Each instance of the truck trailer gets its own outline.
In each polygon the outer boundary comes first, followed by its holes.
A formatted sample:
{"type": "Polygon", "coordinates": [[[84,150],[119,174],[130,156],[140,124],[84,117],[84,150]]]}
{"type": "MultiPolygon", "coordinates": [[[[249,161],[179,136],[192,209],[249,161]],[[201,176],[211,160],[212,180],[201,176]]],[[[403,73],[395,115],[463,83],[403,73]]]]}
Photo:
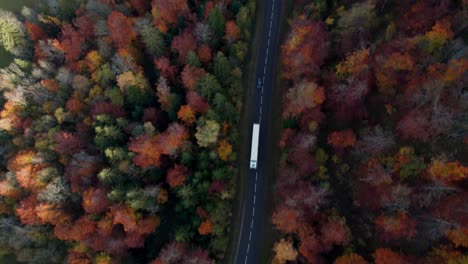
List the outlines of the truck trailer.
{"type": "Polygon", "coordinates": [[[250,168],[252,169],[256,169],[257,167],[258,150],[259,140],[259,135],[260,125],[255,123],[253,125],[252,138],[251,149],[250,164],[250,168]]]}

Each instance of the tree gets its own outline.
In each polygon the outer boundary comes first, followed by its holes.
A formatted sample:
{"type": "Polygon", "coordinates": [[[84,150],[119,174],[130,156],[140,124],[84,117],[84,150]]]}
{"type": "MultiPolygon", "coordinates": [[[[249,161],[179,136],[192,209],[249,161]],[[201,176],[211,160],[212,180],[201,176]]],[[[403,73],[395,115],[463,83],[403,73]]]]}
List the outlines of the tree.
{"type": "Polygon", "coordinates": [[[107,24],[109,31],[109,36],[110,38],[118,48],[125,48],[129,47],[132,42],[136,37],[136,34],[133,28],[133,24],[132,20],[120,12],[114,11],[110,13],[107,19],[107,24]]]}
{"type": "Polygon", "coordinates": [[[25,28],[21,22],[17,19],[14,13],[0,9],[0,42],[3,47],[9,52],[16,56],[23,58],[29,59],[32,55],[31,51],[32,49],[32,43],[27,33],[25,28]]]}
{"type": "Polygon", "coordinates": [[[206,73],[204,69],[195,67],[188,64],[186,64],[181,74],[182,83],[187,90],[189,91],[194,90],[197,84],[200,77],[204,75],[206,73]]]}
{"type": "Polygon", "coordinates": [[[163,36],[159,30],[145,20],[143,20],[142,25],[139,26],[139,30],[138,31],[141,36],[143,42],[148,53],[157,57],[158,57],[164,54],[165,49],[165,45],[163,36]]]}
{"type": "Polygon", "coordinates": [[[72,133],[63,131],[61,131],[55,135],[54,139],[57,145],[55,146],[54,150],[61,154],[70,155],[79,152],[83,148],[84,144],[84,143],[80,137],[72,133]]]}
{"type": "Polygon", "coordinates": [[[403,116],[397,124],[396,129],[399,133],[402,138],[406,140],[409,139],[420,140],[424,142],[428,142],[431,136],[430,131],[430,127],[429,112],[427,109],[419,110],[413,110],[403,116]]]}
{"type": "Polygon", "coordinates": [[[229,158],[232,153],[232,146],[228,141],[223,139],[224,140],[219,141],[219,145],[217,150],[219,158],[225,161],[228,161],[229,158]]]}
{"type": "Polygon", "coordinates": [[[390,249],[386,248],[377,248],[373,254],[372,254],[374,258],[375,264],[408,264],[411,263],[407,260],[406,260],[405,256],[398,253],[394,252],[390,249]]]}
{"type": "Polygon", "coordinates": [[[439,159],[434,159],[428,168],[428,174],[429,178],[435,181],[441,180],[448,183],[462,181],[468,177],[468,167],[461,165],[459,161],[447,162],[443,160],[439,159]]]}
{"type": "Polygon", "coordinates": [[[194,112],[189,105],[183,105],[178,112],[177,115],[180,120],[189,126],[193,124],[196,120],[195,114],[194,112]]]}
{"type": "Polygon", "coordinates": [[[199,234],[202,235],[207,235],[211,233],[213,228],[213,226],[210,220],[209,219],[205,219],[200,225],[198,229],[199,234]]]}
{"type": "Polygon", "coordinates": [[[153,16],[153,22],[156,26],[162,33],[166,33],[170,26],[176,23],[179,15],[184,15],[190,11],[186,0],[177,0],[173,1],[161,0],[153,0],[152,3],[152,8],[151,12],[153,16]]]}
{"type": "Polygon", "coordinates": [[[110,203],[107,197],[107,192],[105,189],[101,188],[96,188],[90,187],[92,188],[89,188],[83,192],[83,197],[82,206],[86,213],[93,214],[98,214],[104,212],[110,205],[110,203]]]}
{"type": "Polygon", "coordinates": [[[207,45],[201,45],[197,50],[197,54],[201,62],[206,63],[207,63],[211,62],[212,58],[212,52],[211,48],[207,45]]]}
{"type": "Polygon", "coordinates": [[[28,32],[32,40],[32,41],[36,42],[40,40],[43,40],[47,38],[47,34],[45,32],[41,27],[34,23],[29,21],[25,21],[27,22],[24,22],[24,26],[28,32]]]}
{"type": "Polygon", "coordinates": [[[404,238],[410,238],[414,237],[416,233],[415,229],[416,225],[416,221],[410,218],[403,212],[400,212],[395,215],[389,216],[382,215],[378,216],[375,220],[376,229],[378,230],[381,240],[386,241],[399,239],[404,238]]]}
{"type": "Polygon", "coordinates": [[[160,77],[157,84],[156,89],[158,100],[161,106],[161,108],[167,112],[171,109],[172,104],[172,100],[173,95],[169,86],[166,79],[164,77],[160,77]]]}
{"type": "Polygon", "coordinates": [[[428,45],[427,49],[429,53],[432,53],[436,51],[439,51],[446,42],[452,39],[454,35],[451,29],[450,21],[446,20],[441,20],[443,21],[437,21],[430,31],[429,31],[425,34],[425,38],[427,39],[429,45],[428,45]]]}
{"type": "Polygon", "coordinates": [[[133,157],[133,162],[137,165],[143,167],[149,167],[153,166],[160,167],[160,160],[161,152],[155,148],[154,144],[154,140],[148,137],[148,136],[144,134],[130,140],[130,144],[128,148],[131,151],[137,153],[137,155],[133,157]]]}
{"type": "Polygon", "coordinates": [[[363,48],[356,51],[346,56],[345,60],[341,61],[336,67],[336,72],[337,76],[341,77],[345,77],[350,75],[359,76],[360,73],[369,69],[368,62],[369,64],[369,57],[370,53],[368,48],[363,48]]]}
{"type": "Polygon", "coordinates": [[[334,147],[338,148],[342,148],[351,147],[355,145],[356,141],[356,137],[353,131],[349,129],[348,130],[332,132],[328,137],[327,142],[334,147]]]}
{"type": "Polygon", "coordinates": [[[218,141],[218,137],[220,129],[220,126],[216,121],[212,120],[208,120],[202,124],[197,125],[197,131],[195,135],[198,145],[202,147],[208,147],[214,144],[218,141]]]}
{"type": "Polygon", "coordinates": [[[336,264],[367,264],[368,262],[364,260],[361,256],[355,253],[349,253],[351,254],[344,255],[337,258],[333,263],[336,264]]]}
{"type": "Polygon", "coordinates": [[[329,221],[321,227],[322,241],[323,246],[327,251],[331,250],[333,245],[341,245],[347,243],[348,239],[349,230],[344,222],[344,219],[329,219],[329,221]]]}
{"type": "Polygon", "coordinates": [[[336,32],[341,36],[341,47],[344,53],[352,51],[355,47],[362,48],[367,44],[371,35],[371,30],[376,26],[377,16],[375,10],[375,4],[371,2],[354,3],[351,8],[341,13],[336,28],[336,32]]]}
{"type": "Polygon", "coordinates": [[[217,6],[210,10],[207,20],[207,22],[209,27],[213,33],[214,41],[217,43],[225,33],[226,24],[224,16],[220,7],[218,6],[217,6]]]}
{"type": "Polygon", "coordinates": [[[236,41],[238,39],[240,31],[238,27],[234,21],[233,20],[229,20],[226,24],[226,32],[225,39],[229,42],[227,43],[232,43],[236,41]]]}
{"type": "Polygon", "coordinates": [[[220,93],[222,90],[221,86],[218,81],[212,74],[208,73],[200,77],[199,81],[197,85],[197,90],[200,94],[202,96],[209,102],[211,103],[216,93],[220,93]]]}
{"type": "Polygon", "coordinates": [[[283,74],[284,77],[291,80],[298,80],[303,77],[310,77],[315,76],[318,72],[320,67],[323,63],[328,51],[328,35],[323,24],[322,23],[309,20],[304,16],[300,16],[290,22],[291,31],[287,36],[286,42],[281,47],[282,52],[281,56],[284,69],[283,74]]]}
{"type": "Polygon", "coordinates": [[[213,63],[214,69],[214,73],[215,77],[219,80],[225,85],[227,84],[229,79],[230,79],[231,73],[231,66],[229,62],[225,56],[222,52],[218,52],[215,57],[213,63]]]}
{"type": "Polygon", "coordinates": [[[322,246],[319,240],[315,234],[309,234],[309,235],[303,238],[302,238],[299,249],[299,253],[303,256],[311,263],[319,262],[320,260],[320,253],[323,251],[322,246]]]}
{"type": "Polygon", "coordinates": [[[189,106],[196,112],[202,114],[206,113],[210,108],[209,104],[205,101],[206,100],[195,91],[189,91],[186,95],[186,99],[189,106]]]}
{"type": "Polygon", "coordinates": [[[78,60],[82,54],[83,50],[83,45],[85,40],[83,36],[78,32],[76,30],[72,25],[67,24],[62,27],[62,32],[60,40],[61,40],[61,47],[65,54],[65,58],[67,62],[72,63],[78,60]]]}
{"type": "Polygon", "coordinates": [[[273,214],[272,217],[272,221],[278,230],[284,233],[293,233],[297,230],[301,220],[300,219],[300,215],[298,211],[294,209],[288,208],[284,206],[280,206],[282,207],[277,208],[273,214]]]}
{"type": "Polygon", "coordinates": [[[185,244],[173,241],[165,245],[161,250],[159,254],[159,258],[162,262],[163,263],[178,263],[178,261],[182,259],[186,253],[187,249],[185,244]]]}
{"type": "Polygon", "coordinates": [[[324,88],[317,86],[317,84],[313,82],[302,81],[296,85],[292,88],[288,89],[285,105],[283,112],[283,117],[290,117],[288,116],[298,117],[305,109],[314,107],[321,104],[325,101],[325,95],[324,88]]]}
{"type": "Polygon", "coordinates": [[[156,67],[159,71],[160,75],[159,79],[164,78],[167,80],[174,80],[175,76],[175,74],[177,70],[175,66],[171,64],[170,60],[168,58],[163,56],[155,60],[155,63],[156,67]]]}
{"type": "Polygon", "coordinates": [[[178,53],[180,62],[184,62],[186,59],[187,55],[189,51],[195,51],[197,48],[197,44],[195,39],[191,31],[187,30],[185,30],[173,38],[171,45],[171,50],[178,53]]]}
{"type": "Polygon", "coordinates": [[[298,255],[297,251],[295,250],[292,244],[292,241],[290,240],[281,239],[279,242],[275,243],[274,249],[275,253],[276,253],[275,258],[279,263],[283,264],[287,262],[288,261],[295,261],[298,255]]]}
{"type": "Polygon", "coordinates": [[[172,188],[183,185],[186,177],[187,177],[189,172],[187,168],[181,165],[175,164],[174,167],[169,170],[167,174],[166,181],[169,185],[172,188]]]}

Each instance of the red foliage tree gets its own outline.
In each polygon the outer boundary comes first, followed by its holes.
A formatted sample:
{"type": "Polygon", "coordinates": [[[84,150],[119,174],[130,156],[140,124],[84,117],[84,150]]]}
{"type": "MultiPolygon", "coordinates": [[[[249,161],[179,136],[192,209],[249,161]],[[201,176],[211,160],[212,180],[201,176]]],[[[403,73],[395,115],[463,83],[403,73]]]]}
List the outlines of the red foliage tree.
{"type": "Polygon", "coordinates": [[[335,258],[334,264],[366,264],[368,263],[364,258],[359,255],[355,253],[351,253],[346,255],[341,256],[336,259],[335,258]]]}
{"type": "Polygon", "coordinates": [[[157,26],[160,31],[164,33],[168,30],[169,26],[176,23],[178,15],[184,15],[190,11],[186,0],[173,0],[169,1],[165,0],[153,0],[152,5],[153,23],[157,26]]]}
{"type": "Polygon", "coordinates": [[[94,35],[94,30],[95,22],[93,18],[89,15],[87,14],[83,14],[85,15],[81,15],[75,19],[74,24],[78,31],[86,40],[91,41],[94,35]]]}
{"type": "Polygon", "coordinates": [[[93,105],[90,114],[94,116],[103,114],[113,116],[111,117],[117,118],[122,117],[126,117],[127,114],[125,110],[121,107],[117,105],[113,104],[109,102],[97,102],[97,103],[93,105]]]}
{"type": "Polygon", "coordinates": [[[407,139],[420,140],[424,142],[428,142],[431,136],[430,131],[430,114],[428,110],[413,110],[403,116],[398,123],[396,128],[402,138],[406,140],[407,139]]]}
{"type": "Polygon", "coordinates": [[[329,135],[327,140],[329,144],[336,148],[342,148],[351,147],[355,145],[356,141],[356,137],[353,131],[349,129],[347,130],[341,131],[337,131],[333,132],[329,135]]]}
{"type": "Polygon", "coordinates": [[[72,113],[77,114],[81,113],[85,108],[87,106],[84,104],[79,100],[75,98],[70,98],[66,103],[66,109],[72,113]]]}
{"type": "Polygon", "coordinates": [[[131,139],[129,146],[129,150],[138,154],[134,158],[133,156],[133,161],[135,164],[144,168],[153,166],[160,167],[160,158],[161,154],[159,150],[157,150],[154,144],[154,140],[150,138],[146,135],[141,135],[136,138],[131,139]]]}
{"type": "Polygon", "coordinates": [[[159,71],[160,75],[161,76],[169,80],[174,80],[177,69],[176,68],[174,65],[171,65],[170,60],[166,57],[163,56],[155,60],[155,63],[156,67],[159,71]]]}
{"type": "Polygon", "coordinates": [[[205,74],[206,73],[204,69],[203,68],[199,68],[186,64],[181,74],[182,83],[186,89],[190,91],[194,90],[198,82],[199,78],[205,74]]]}
{"type": "Polygon", "coordinates": [[[310,234],[301,241],[299,248],[299,253],[303,256],[305,257],[309,264],[310,263],[321,263],[320,257],[320,253],[324,251],[321,244],[319,240],[316,236],[315,234],[310,234]]]}
{"type": "Polygon", "coordinates": [[[415,236],[416,221],[410,218],[404,213],[400,212],[393,216],[389,216],[381,215],[376,218],[375,222],[376,228],[379,233],[380,239],[384,241],[394,240],[402,238],[411,238],[415,236]]]}
{"type": "Polygon", "coordinates": [[[181,165],[175,164],[174,167],[169,170],[167,174],[166,181],[170,186],[172,188],[182,185],[183,185],[188,173],[188,169],[185,167],[181,165]]]}
{"type": "Polygon", "coordinates": [[[209,63],[212,59],[212,52],[211,48],[207,45],[201,45],[197,50],[197,54],[201,62],[205,63],[209,63]]]}
{"type": "Polygon", "coordinates": [[[82,152],[81,153],[75,154],[65,168],[65,176],[70,182],[71,192],[82,192],[95,183],[96,177],[97,172],[101,169],[100,159],[94,156],[90,156],[82,152]]]}
{"type": "Polygon", "coordinates": [[[377,248],[373,254],[375,264],[407,264],[411,263],[405,257],[405,256],[395,252],[390,249],[386,248],[377,248]]]}
{"type": "Polygon", "coordinates": [[[150,10],[151,6],[151,5],[150,1],[142,0],[130,0],[130,4],[132,8],[136,10],[139,15],[141,16],[143,15],[150,10]]]}
{"type": "Polygon", "coordinates": [[[35,195],[31,195],[21,200],[19,205],[16,209],[16,214],[20,219],[21,223],[26,224],[24,225],[29,225],[44,224],[41,220],[37,215],[35,211],[35,208],[38,202],[36,197],[35,195]]]}
{"type": "Polygon", "coordinates": [[[79,136],[78,136],[73,133],[68,132],[64,131],[60,131],[55,135],[54,139],[56,143],[54,150],[58,152],[58,153],[66,155],[70,155],[79,152],[84,147],[84,143],[79,136]]]}
{"type": "Polygon", "coordinates": [[[210,185],[208,191],[209,194],[216,192],[222,192],[226,187],[226,183],[222,181],[218,180],[214,180],[210,185]]]}
{"type": "Polygon", "coordinates": [[[82,206],[85,211],[86,212],[90,214],[97,214],[103,212],[107,209],[110,204],[110,202],[107,197],[107,192],[105,189],[101,188],[96,188],[93,187],[89,188],[83,192],[83,197],[82,206]]]}
{"type": "Polygon", "coordinates": [[[288,35],[285,44],[281,46],[282,52],[283,76],[288,79],[294,80],[298,80],[302,77],[310,77],[317,74],[328,52],[328,35],[323,23],[307,19],[305,16],[299,16],[291,21],[290,24],[291,31],[288,35]]]}
{"type": "Polygon", "coordinates": [[[186,94],[186,98],[188,105],[190,105],[191,108],[198,113],[203,114],[210,109],[210,106],[203,97],[196,92],[195,91],[191,91],[186,94]]]}
{"type": "Polygon", "coordinates": [[[113,217],[113,223],[114,225],[119,224],[121,224],[126,232],[135,231],[137,228],[137,219],[134,210],[128,206],[124,205],[120,205],[118,206],[112,207],[111,210],[113,217]]]}
{"type": "Polygon", "coordinates": [[[143,112],[142,121],[143,123],[148,122],[150,122],[155,126],[163,121],[163,119],[161,115],[161,111],[158,108],[154,107],[148,107],[150,108],[145,108],[143,112]]]}
{"type": "Polygon", "coordinates": [[[185,62],[186,56],[187,55],[189,51],[195,51],[197,48],[197,43],[195,37],[194,37],[192,32],[188,30],[185,30],[173,38],[171,45],[171,50],[178,53],[179,55],[179,61],[181,62],[185,62]]]}
{"type": "Polygon", "coordinates": [[[280,206],[282,207],[277,208],[273,214],[272,219],[273,224],[275,225],[278,230],[284,233],[291,233],[295,232],[298,228],[300,224],[300,215],[298,211],[294,209],[288,208],[284,206],[280,206]]]}
{"type": "Polygon", "coordinates": [[[200,225],[198,229],[199,234],[202,235],[207,235],[211,233],[213,228],[213,226],[210,220],[209,219],[205,219],[200,225]]]}
{"type": "Polygon", "coordinates": [[[34,41],[43,40],[47,38],[47,35],[43,29],[36,24],[29,21],[26,21],[25,23],[24,21],[24,25],[30,35],[32,40],[34,41]]]}
{"type": "Polygon", "coordinates": [[[225,39],[230,43],[231,43],[237,40],[239,36],[240,31],[238,27],[235,22],[236,21],[230,20],[226,23],[226,32],[225,39]]]}
{"type": "Polygon", "coordinates": [[[74,62],[78,60],[82,54],[84,41],[85,41],[84,37],[78,32],[74,28],[71,24],[67,24],[62,27],[62,34],[60,39],[61,43],[60,44],[64,51],[65,55],[66,61],[70,63],[74,62]]]}
{"type": "Polygon", "coordinates": [[[347,243],[348,239],[347,234],[348,236],[348,230],[346,224],[342,221],[331,219],[321,227],[322,241],[323,246],[326,251],[331,250],[333,245],[342,245],[347,243]]]}
{"type": "Polygon", "coordinates": [[[114,11],[108,16],[107,23],[109,31],[109,37],[115,44],[119,48],[126,48],[130,46],[132,42],[136,37],[136,33],[133,28],[133,21],[120,12],[114,11]]]}

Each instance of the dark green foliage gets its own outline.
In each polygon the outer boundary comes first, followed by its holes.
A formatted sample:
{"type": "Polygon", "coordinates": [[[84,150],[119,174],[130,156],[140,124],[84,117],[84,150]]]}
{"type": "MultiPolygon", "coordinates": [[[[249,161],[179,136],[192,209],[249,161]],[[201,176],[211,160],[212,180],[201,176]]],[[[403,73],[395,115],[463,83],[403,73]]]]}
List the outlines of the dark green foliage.
{"type": "Polygon", "coordinates": [[[213,33],[213,37],[214,43],[218,43],[224,34],[225,33],[226,23],[225,19],[222,13],[222,10],[218,7],[214,7],[210,12],[207,21],[208,24],[213,33]]]}

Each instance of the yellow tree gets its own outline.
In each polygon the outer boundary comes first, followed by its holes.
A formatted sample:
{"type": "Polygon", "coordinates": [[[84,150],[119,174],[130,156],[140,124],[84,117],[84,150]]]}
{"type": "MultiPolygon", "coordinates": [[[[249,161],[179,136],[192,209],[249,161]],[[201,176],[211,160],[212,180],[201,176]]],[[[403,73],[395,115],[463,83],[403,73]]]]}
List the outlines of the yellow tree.
{"type": "Polygon", "coordinates": [[[225,161],[227,161],[232,152],[232,146],[228,141],[223,139],[219,143],[218,149],[217,151],[220,158],[221,159],[225,161]]]}
{"type": "Polygon", "coordinates": [[[287,262],[288,261],[293,261],[297,259],[298,253],[294,248],[292,244],[292,241],[290,240],[281,239],[280,241],[275,244],[274,248],[275,254],[276,252],[275,258],[279,263],[283,264],[287,262]]]}

